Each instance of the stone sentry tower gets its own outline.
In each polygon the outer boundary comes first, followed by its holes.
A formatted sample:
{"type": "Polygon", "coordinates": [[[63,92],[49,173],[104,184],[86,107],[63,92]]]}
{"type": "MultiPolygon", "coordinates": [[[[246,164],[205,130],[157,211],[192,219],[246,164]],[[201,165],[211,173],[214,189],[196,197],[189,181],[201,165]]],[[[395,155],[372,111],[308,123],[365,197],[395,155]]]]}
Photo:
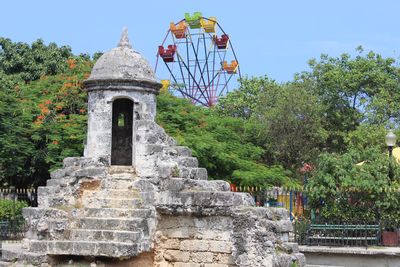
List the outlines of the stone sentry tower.
{"type": "Polygon", "coordinates": [[[137,121],[154,121],[156,110],[156,95],[161,87],[161,84],[156,81],[153,71],[149,64],[139,53],[132,49],[128,39],[127,29],[124,29],[121,39],[117,47],[106,53],[97,61],[88,80],[84,83],[88,93],[88,125],[87,144],[84,157],[92,158],[113,165],[117,165],[136,166],[135,162],[136,148],[135,144],[137,140],[133,137],[137,121]]]}
{"type": "Polygon", "coordinates": [[[197,159],[191,156],[190,148],[180,146],[155,123],[156,105],[156,96],[161,86],[157,81],[150,65],[140,54],[131,49],[126,28],[117,47],[104,54],[96,63],[89,78],[83,83],[88,92],[88,131],[84,157],[64,159],[63,168],[52,173],[47,185],[38,189],[38,208],[25,208],[23,214],[29,227],[22,244],[3,244],[2,257],[4,265],[32,264],[36,266],[61,266],[72,259],[81,266],[96,264],[104,266],[213,267],[244,266],[289,266],[296,261],[300,267],[305,264],[304,256],[298,252],[297,244],[287,242],[292,226],[285,209],[256,208],[250,194],[230,192],[228,182],[207,180],[207,170],[198,167],[197,159]]]}

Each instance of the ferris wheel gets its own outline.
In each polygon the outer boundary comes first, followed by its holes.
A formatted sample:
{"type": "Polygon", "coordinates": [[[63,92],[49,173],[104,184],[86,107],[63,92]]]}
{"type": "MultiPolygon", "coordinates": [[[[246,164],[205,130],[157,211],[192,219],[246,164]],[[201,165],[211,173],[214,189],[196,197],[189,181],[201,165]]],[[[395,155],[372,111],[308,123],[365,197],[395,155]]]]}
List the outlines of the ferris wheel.
{"type": "Polygon", "coordinates": [[[158,64],[162,61],[169,73],[169,79],[162,80],[163,86],[181,95],[182,97],[190,99],[195,104],[199,104],[208,107],[215,105],[219,96],[224,94],[229,90],[228,86],[235,76],[241,77],[239,64],[229,35],[225,33],[215,17],[206,18],[202,16],[202,12],[194,12],[193,16],[185,12],[185,18],[177,23],[171,22],[169,29],[162,43],[158,48],[155,72],[157,73],[158,64]]]}

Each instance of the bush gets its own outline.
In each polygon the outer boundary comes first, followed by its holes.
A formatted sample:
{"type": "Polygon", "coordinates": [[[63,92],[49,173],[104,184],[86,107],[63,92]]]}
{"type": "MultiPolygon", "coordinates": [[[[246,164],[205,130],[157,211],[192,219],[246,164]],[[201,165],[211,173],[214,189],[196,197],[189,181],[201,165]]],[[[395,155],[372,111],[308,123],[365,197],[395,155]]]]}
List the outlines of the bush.
{"type": "Polygon", "coordinates": [[[0,220],[3,221],[7,220],[22,221],[23,219],[22,214],[22,210],[24,207],[28,207],[28,204],[24,201],[16,201],[8,199],[1,199],[0,202],[0,220]]]}

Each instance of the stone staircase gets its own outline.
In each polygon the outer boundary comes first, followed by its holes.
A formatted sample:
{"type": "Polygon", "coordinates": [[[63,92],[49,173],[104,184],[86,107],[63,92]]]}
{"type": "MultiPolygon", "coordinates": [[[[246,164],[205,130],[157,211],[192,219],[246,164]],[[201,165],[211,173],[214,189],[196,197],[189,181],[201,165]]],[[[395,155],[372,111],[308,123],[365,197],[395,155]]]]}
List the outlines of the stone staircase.
{"type": "MultiPolygon", "coordinates": [[[[26,235],[30,238],[22,244],[3,247],[3,261],[11,262],[16,259],[32,262],[39,262],[43,260],[43,255],[68,255],[89,256],[93,255],[118,258],[134,256],[151,248],[151,235],[156,223],[155,219],[156,215],[155,208],[149,204],[154,203],[154,187],[149,181],[137,178],[132,168],[116,166],[108,169],[100,167],[95,171],[85,169],[85,178],[78,178],[74,167],[67,164],[66,168],[54,175],[48,182],[46,187],[40,187],[38,191],[41,201],[38,208],[28,208],[23,211],[32,228],[26,235]],[[46,221],[40,221],[46,216],[46,221]]],[[[80,166],[76,166],[77,170],[81,172],[80,166]]]]}

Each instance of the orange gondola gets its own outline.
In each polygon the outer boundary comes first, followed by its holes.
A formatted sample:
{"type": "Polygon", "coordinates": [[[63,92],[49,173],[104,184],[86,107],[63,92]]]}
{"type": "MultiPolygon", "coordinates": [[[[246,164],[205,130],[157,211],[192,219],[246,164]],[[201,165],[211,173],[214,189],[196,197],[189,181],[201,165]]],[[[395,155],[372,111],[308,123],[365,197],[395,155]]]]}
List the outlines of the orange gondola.
{"type": "Polygon", "coordinates": [[[235,74],[237,70],[238,66],[238,62],[236,60],[232,60],[230,64],[228,64],[225,60],[223,63],[223,69],[229,74],[235,74]]]}
{"type": "Polygon", "coordinates": [[[172,22],[170,24],[170,29],[173,34],[174,34],[175,38],[179,39],[184,38],[186,37],[186,33],[187,25],[184,21],[182,21],[176,25],[172,22]]]}

